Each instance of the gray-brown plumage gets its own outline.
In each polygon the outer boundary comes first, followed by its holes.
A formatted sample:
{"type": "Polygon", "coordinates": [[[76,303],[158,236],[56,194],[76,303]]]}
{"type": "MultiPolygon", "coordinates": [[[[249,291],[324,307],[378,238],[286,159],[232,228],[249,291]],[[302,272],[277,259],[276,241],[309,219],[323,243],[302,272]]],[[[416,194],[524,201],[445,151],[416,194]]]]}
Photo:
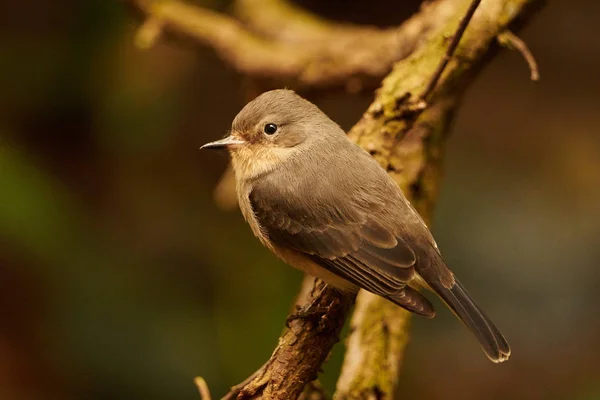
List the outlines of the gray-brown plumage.
{"type": "Polygon", "coordinates": [[[245,106],[233,121],[231,135],[222,140],[207,144],[205,148],[227,147],[231,153],[237,184],[238,199],[243,215],[260,241],[286,262],[324,280],[342,290],[357,290],[361,288],[381,296],[406,309],[429,318],[435,315],[434,307],[416,288],[423,286],[437,293],[478,339],[487,356],[494,362],[506,361],[510,353],[509,345],[498,329],[471,299],[465,289],[446,265],[429,230],[396,184],[370,155],[349,140],[342,129],[311,103],[289,90],[274,90],[261,95],[245,106]]]}

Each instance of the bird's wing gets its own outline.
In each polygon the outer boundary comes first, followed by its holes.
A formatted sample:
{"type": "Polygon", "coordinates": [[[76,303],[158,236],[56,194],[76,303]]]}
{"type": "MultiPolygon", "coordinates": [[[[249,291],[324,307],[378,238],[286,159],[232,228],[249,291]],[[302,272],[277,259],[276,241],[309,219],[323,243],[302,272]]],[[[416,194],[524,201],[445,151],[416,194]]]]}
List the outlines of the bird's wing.
{"type": "Polygon", "coordinates": [[[291,201],[288,194],[257,186],[250,193],[249,198],[254,214],[263,231],[272,243],[304,254],[313,261],[335,274],[368,291],[384,297],[413,312],[430,317],[434,315],[433,307],[425,297],[406,284],[415,276],[416,255],[408,244],[391,228],[388,220],[392,217],[386,209],[384,201],[372,196],[366,196],[362,193],[348,193],[348,203],[341,205],[327,204],[315,200],[312,205],[297,198],[291,201]]]}

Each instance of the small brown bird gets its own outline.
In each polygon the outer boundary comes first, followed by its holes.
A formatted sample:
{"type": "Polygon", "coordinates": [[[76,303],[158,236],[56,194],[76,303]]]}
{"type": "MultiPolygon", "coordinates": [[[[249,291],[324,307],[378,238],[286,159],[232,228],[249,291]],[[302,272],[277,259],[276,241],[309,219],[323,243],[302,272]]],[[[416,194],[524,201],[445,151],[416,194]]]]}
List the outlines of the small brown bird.
{"type": "Polygon", "coordinates": [[[470,297],[465,289],[445,263],[428,228],[397,185],[370,155],[348,139],[344,131],[313,104],[289,90],[274,90],[262,94],[246,105],[234,119],[230,135],[221,140],[206,144],[201,148],[224,148],[229,149],[236,178],[238,201],[244,217],[262,243],[287,263],[325,281],[340,290],[356,291],[360,288],[381,296],[414,313],[430,318],[435,315],[432,303],[414,288],[424,287],[435,292],[475,335],[489,359],[496,363],[508,360],[510,347],[502,334],[470,297]]]}

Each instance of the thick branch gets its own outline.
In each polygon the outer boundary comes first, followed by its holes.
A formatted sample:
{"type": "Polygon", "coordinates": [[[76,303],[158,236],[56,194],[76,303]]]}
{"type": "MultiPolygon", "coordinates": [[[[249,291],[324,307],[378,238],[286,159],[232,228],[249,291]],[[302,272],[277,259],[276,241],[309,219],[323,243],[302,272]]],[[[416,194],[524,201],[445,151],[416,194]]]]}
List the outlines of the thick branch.
{"type": "Polygon", "coordinates": [[[308,310],[315,317],[292,319],[287,330],[280,336],[279,343],[268,362],[258,372],[249,383],[240,388],[236,388],[237,399],[272,399],[285,400],[298,398],[307,384],[315,380],[321,365],[325,362],[333,345],[339,340],[339,335],[354,299],[353,295],[343,295],[327,286],[321,281],[317,281],[304,306],[310,305],[308,310]]]}
{"type": "MultiPolygon", "coordinates": [[[[298,308],[305,307],[313,302],[315,298],[315,294],[322,295],[321,291],[324,286],[321,282],[316,281],[315,278],[305,274],[301,288],[291,311],[291,315],[296,312],[298,308]]],[[[252,387],[257,384],[252,382],[259,379],[266,374],[265,369],[272,368],[272,364],[273,356],[269,361],[255,372],[239,384],[231,388],[229,392],[221,400],[231,400],[238,399],[238,395],[242,398],[249,395],[248,387],[252,387]]],[[[328,398],[318,381],[314,380],[306,385],[302,391],[300,398],[302,400],[325,400],[328,398]]],[[[342,318],[341,314],[349,312],[345,307],[340,310],[340,318],[342,318]]],[[[280,342],[285,341],[284,337],[290,332],[285,330],[280,342]]],[[[324,345],[333,346],[338,339],[336,337],[334,343],[324,345]]],[[[348,300],[351,304],[352,300],[350,296],[348,300]]]]}
{"type": "MultiPolygon", "coordinates": [[[[448,26],[433,33],[422,47],[408,58],[396,64],[392,73],[385,80],[372,105],[349,133],[350,138],[369,151],[398,183],[412,203],[425,219],[429,220],[438,189],[444,140],[447,136],[454,112],[464,90],[496,50],[495,41],[498,34],[513,25],[523,22],[542,2],[537,0],[483,1],[457,47],[455,57],[451,59],[431,96],[433,102],[423,110],[415,106],[431,79],[432,74],[447,49],[444,37],[448,37],[462,16],[458,11],[448,26]]],[[[399,366],[407,339],[408,313],[377,296],[361,294],[357,300],[356,312],[351,322],[353,328],[347,342],[348,347],[341,377],[338,382],[336,399],[345,399],[392,398],[395,392],[399,366]]],[[[457,10],[465,10],[471,0],[455,1],[457,10]]]]}
{"type": "Polygon", "coordinates": [[[154,21],[169,33],[188,37],[201,44],[213,47],[220,57],[246,75],[272,76],[276,77],[294,75],[306,62],[308,55],[304,54],[299,55],[292,49],[263,38],[248,31],[242,24],[228,16],[176,0],[130,0],[129,2],[141,12],[146,20],[154,21]],[[275,54],[278,62],[273,62],[275,54]]]}
{"type": "Polygon", "coordinates": [[[201,44],[214,48],[221,58],[244,75],[283,82],[297,88],[306,87],[343,87],[352,91],[375,86],[383,76],[389,72],[393,63],[406,57],[418,47],[424,34],[431,30],[444,25],[454,9],[448,2],[439,0],[427,3],[420,12],[396,28],[383,29],[328,22],[283,1],[273,0],[238,0],[235,10],[248,25],[244,25],[228,16],[184,3],[178,0],[125,0],[136,8],[148,22],[141,31],[138,42],[148,48],[158,36],[158,28],[173,34],[186,36],[201,44]]]}
{"type": "Polygon", "coordinates": [[[362,26],[356,26],[344,23],[337,23],[320,17],[305,10],[286,0],[236,0],[233,5],[233,14],[254,32],[268,38],[290,44],[294,44],[324,41],[330,41],[333,33],[341,35],[352,34],[363,30],[372,31],[373,29],[362,26]]]}
{"type": "MultiPolygon", "coordinates": [[[[408,58],[396,64],[393,71],[384,81],[373,104],[349,133],[349,137],[371,153],[399,184],[413,204],[426,219],[431,215],[441,173],[440,166],[444,140],[448,132],[453,113],[464,90],[495,50],[493,46],[496,35],[521,18],[525,18],[534,5],[539,5],[540,1],[512,0],[484,2],[472,21],[456,51],[456,57],[450,60],[431,97],[431,102],[422,108],[419,94],[423,93],[446,50],[446,38],[452,35],[470,1],[447,0],[443,3],[454,11],[447,24],[430,33],[423,45],[408,58]]],[[[357,301],[356,312],[351,322],[353,328],[349,338],[347,355],[335,398],[391,398],[395,392],[399,368],[407,338],[409,314],[380,297],[361,292],[357,301]]],[[[322,356],[329,352],[330,347],[310,347],[311,357],[317,352],[322,356]]],[[[276,378],[268,382],[275,387],[286,386],[286,382],[276,378]]],[[[343,316],[334,313],[325,317],[344,321],[343,316]]],[[[273,398],[265,392],[252,392],[262,398],[273,398]]],[[[298,392],[290,391],[287,398],[295,398],[298,392]]],[[[326,290],[323,295],[334,295],[326,290]]]]}
{"type": "MultiPolygon", "coordinates": [[[[354,313],[350,323],[350,334],[346,341],[347,349],[341,375],[337,383],[336,399],[390,399],[395,393],[405,347],[408,341],[411,314],[386,300],[362,290],[358,296],[354,313]]],[[[391,171],[407,197],[415,206],[425,221],[429,223],[441,175],[441,158],[443,151],[443,140],[449,131],[454,111],[458,104],[459,93],[456,97],[439,100],[428,108],[417,120],[404,139],[399,144],[396,151],[405,162],[401,171],[391,171]]],[[[364,138],[354,137],[364,146],[369,141],[364,138]]]]}
{"type": "MultiPolygon", "coordinates": [[[[519,20],[526,17],[541,1],[511,0],[500,2],[484,2],[468,28],[456,51],[456,55],[448,64],[426,108],[415,107],[445,52],[447,44],[444,38],[451,36],[469,3],[465,0],[451,2],[455,8],[453,19],[445,26],[432,33],[422,47],[405,60],[398,63],[391,74],[385,80],[373,104],[349,133],[349,137],[371,153],[399,184],[413,204],[427,220],[431,214],[441,174],[440,166],[444,140],[447,135],[454,111],[464,90],[495,50],[494,43],[496,36],[519,20]]],[[[348,350],[336,395],[337,399],[391,398],[395,392],[399,368],[407,338],[409,314],[379,297],[361,292],[357,301],[356,312],[351,322],[353,328],[347,342],[348,350]]],[[[312,349],[324,352],[329,349],[312,349]]]]}
{"type": "MultiPolygon", "coordinates": [[[[465,88],[493,53],[497,35],[528,15],[543,0],[505,0],[483,1],[457,48],[455,57],[449,61],[427,104],[421,103],[419,94],[424,92],[447,48],[447,38],[453,34],[470,0],[439,0],[431,3],[396,31],[380,31],[369,28],[351,28],[361,34],[352,39],[329,38],[330,42],[321,46],[311,43],[305,47],[282,45],[292,39],[268,39],[248,30],[228,17],[191,7],[174,0],[129,0],[151,18],[150,37],[155,34],[157,26],[188,35],[202,43],[214,47],[223,58],[244,74],[286,81],[291,79],[304,85],[321,86],[344,83],[361,76],[380,76],[388,71],[393,62],[406,56],[406,51],[395,52],[394,46],[401,47],[398,38],[405,29],[415,32],[408,58],[395,64],[393,70],[385,79],[373,103],[349,133],[350,138],[371,153],[396,181],[416,208],[427,218],[430,214],[437,194],[443,145],[455,109],[465,88]],[[338,40],[345,45],[336,48],[338,40]]],[[[315,309],[325,310],[318,318],[294,320],[283,334],[271,358],[252,380],[239,391],[237,398],[296,399],[306,384],[316,378],[318,371],[338,337],[353,300],[352,296],[343,296],[326,286],[322,291],[313,290],[309,300],[315,309]]],[[[391,398],[395,390],[400,361],[407,338],[408,313],[378,297],[362,293],[358,300],[356,313],[352,320],[353,331],[348,340],[348,354],[338,386],[337,398],[391,398]]],[[[330,29],[339,36],[337,27],[323,25],[323,33],[330,29]]],[[[273,35],[262,29],[256,29],[263,35],[273,35]]]]}

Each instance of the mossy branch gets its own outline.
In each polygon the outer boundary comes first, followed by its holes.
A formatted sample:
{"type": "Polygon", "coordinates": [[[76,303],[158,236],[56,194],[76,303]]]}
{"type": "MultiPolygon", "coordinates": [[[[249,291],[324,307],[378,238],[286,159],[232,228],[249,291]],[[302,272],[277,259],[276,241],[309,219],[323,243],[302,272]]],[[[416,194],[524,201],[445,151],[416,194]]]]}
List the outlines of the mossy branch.
{"type": "Polygon", "coordinates": [[[146,20],[135,41],[143,48],[150,48],[163,33],[190,38],[196,42],[213,48],[222,59],[241,73],[252,78],[282,83],[296,89],[309,88],[343,88],[353,92],[376,87],[380,81],[391,69],[394,63],[406,57],[419,47],[422,37],[429,31],[445,23],[452,10],[441,1],[433,1],[424,6],[420,12],[398,26],[386,29],[348,24],[335,23],[322,19],[283,0],[237,0],[233,8],[239,19],[176,0],[123,0],[133,6],[146,20]]]}
{"type": "MultiPolygon", "coordinates": [[[[153,43],[163,30],[187,35],[203,45],[212,46],[224,60],[244,74],[252,77],[266,78],[295,87],[364,87],[365,77],[379,78],[387,74],[372,104],[349,133],[349,137],[373,155],[395,180],[425,220],[429,221],[438,192],[444,143],[463,92],[498,48],[496,39],[501,32],[519,28],[544,0],[483,0],[436,86],[428,93],[428,85],[447,49],[448,42],[470,4],[470,0],[439,0],[430,2],[409,20],[394,30],[383,30],[330,23],[278,0],[238,0],[237,11],[246,25],[220,14],[187,5],[176,0],[130,0],[147,18],[140,43],[153,43]],[[269,18],[289,18],[288,30],[276,32],[269,28],[269,18]],[[257,14],[259,5],[268,6],[268,10],[257,14]],[[272,63],[274,54],[283,63],[272,63]],[[427,92],[427,102],[420,96],[427,92]],[[324,43],[318,46],[315,37],[324,43]]],[[[299,397],[307,383],[313,381],[339,335],[354,300],[353,296],[343,296],[318,281],[303,304],[325,311],[318,318],[294,320],[282,335],[278,345],[267,364],[229,396],[239,399],[294,399],[299,397]]],[[[335,399],[390,399],[394,397],[399,370],[408,336],[409,313],[379,297],[361,292],[358,296],[342,372],[337,387],[335,399]]],[[[230,192],[229,181],[223,181],[219,187],[230,192]]]]}
{"type": "MultiPolygon", "coordinates": [[[[431,93],[431,102],[423,107],[421,93],[427,92],[431,78],[447,48],[446,40],[458,24],[462,15],[458,10],[466,10],[471,0],[457,2],[457,12],[447,26],[433,32],[420,49],[396,64],[392,72],[384,80],[375,100],[361,119],[349,132],[350,138],[371,153],[396,181],[426,222],[430,221],[442,173],[443,145],[449,133],[454,114],[464,91],[485,64],[497,50],[496,37],[511,26],[518,26],[544,2],[536,0],[483,1],[472,19],[457,48],[455,55],[449,62],[435,89],[431,93]]],[[[356,302],[356,310],[351,321],[351,333],[347,341],[346,357],[336,392],[336,399],[392,399],[395,393],[399,367],[408,338],[407,328],[410,314],[377,296],[361,293],[356,302]]]]}

